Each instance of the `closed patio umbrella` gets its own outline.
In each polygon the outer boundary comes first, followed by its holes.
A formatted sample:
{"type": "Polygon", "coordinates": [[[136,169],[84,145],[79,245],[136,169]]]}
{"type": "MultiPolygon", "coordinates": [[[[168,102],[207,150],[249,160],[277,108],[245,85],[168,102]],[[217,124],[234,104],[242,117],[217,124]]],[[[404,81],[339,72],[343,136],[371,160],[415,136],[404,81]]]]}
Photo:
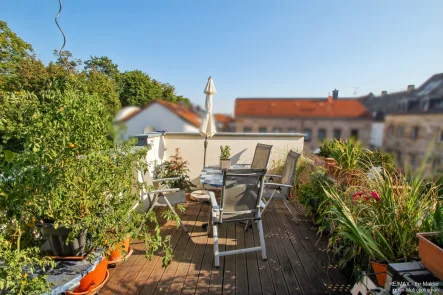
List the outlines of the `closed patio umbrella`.
{"type": "MultiPolygon", "coordinates": [[[[204,147],[204,156],[203,169],[206,165],[206,155],[208,140],[207,142],[208,137],[212,137],[216,132],[216,128],[214,119],[212,113],[212,95],[217,93],[213,82],[212,77],[209,77],[207,84],[204,90],[204,92],[206,95],[205,109],[206,113],[204,119],[202,123],[199,131],[202,136],[205,136],[204,147]]],[[[198,201],[209,201],[209,192],[205,190],[203,185],[203,190],[198,190],[191,193],[191,199],[198,201]]]]}
{"type": "Polygon", "coordinates": [[[204,90],[206,97],[205,108],[206,114],[199,131],[202,136],[205,136],[204,147],[204,163],[203,167],[207,166],[206,165],[206,158],[207,142],[208,144],[207,138],[213,136],[216,132],[216,128],[214,119],[212,113],[212,96],[217,93],[211,76],[208,79],[207,85],[204,90]]]}

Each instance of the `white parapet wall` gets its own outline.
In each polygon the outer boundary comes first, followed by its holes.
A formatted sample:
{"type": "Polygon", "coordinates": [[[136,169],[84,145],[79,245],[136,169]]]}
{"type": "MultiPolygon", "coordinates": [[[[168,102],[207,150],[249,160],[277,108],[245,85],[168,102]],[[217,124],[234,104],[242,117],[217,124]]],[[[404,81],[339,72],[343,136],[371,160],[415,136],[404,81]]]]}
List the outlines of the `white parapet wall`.
{"type": "MultiPolygon", "coordinates": [[[[208,139],[208,143],[206,157],[206,166],[215,165],[219,165],[220,149],[221,145],[227,145],[231,147],[231,160],[232,164],[238,164],[251,163],[257,143],[268,144],[273,146],[268,167],[269,169],[277,161],[285,158],[290,149],[300,152],[303,150],[304,138],[304,134],[275,133],[217,133],[216,135],[208,139]]],[[[199,184],[199,175],[203,167],[204,151],[204,137],[197,133],[179,133],[167,132],[163,136],[152,138],[153,147],[148,156],[148,161],[153,159],[162,160],[167,160],[175,151],[178,147],[180,155],[188,162],[190,171],[189,176],[193,183],[199,184]]],[[[148,143],[150,143],[151,138],[148,138],[148,143]]]]}

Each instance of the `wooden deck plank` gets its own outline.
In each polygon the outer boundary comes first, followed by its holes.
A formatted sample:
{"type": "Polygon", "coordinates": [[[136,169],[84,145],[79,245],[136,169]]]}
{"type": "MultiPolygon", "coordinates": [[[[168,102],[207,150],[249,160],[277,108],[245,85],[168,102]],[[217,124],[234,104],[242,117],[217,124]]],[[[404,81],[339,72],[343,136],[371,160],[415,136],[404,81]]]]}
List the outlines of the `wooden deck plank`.
{"type": "Polygon", "coordinates": [[[276,226],[280,232],[285,232],[284,247],[292,265],[295,273],[297,274],[297,278],[304,294],[314,293],[317,294],[329,294],[328,290],[323,284],[319,284],[317,277],[318,275],[316,270],[300,242],[298,237],[286,218],[286,214],[291,214],[286,210],[281,210],[277,212],[275,208],[271,207],[270,212],[276,222],[276,226]]]}
{"type": "MultiPolygon", "coordinates": [[[[309,220],[300,218],[301,220],[297,226],[294,221],[290,216],[288,219],[299,239],[305,239],[308,243],[303,245],[308,256],[316,270],[319,278],[330,294],[337,294],[341,293],[337,290],[336,285],[332,278],[329,275],[327,271],[327,266],[323,265],[318,256],[318,247],[316,244],[319,239],[312,227],[309,220]]],[[[283,204],[276,204],[276,206],[281,208],[283,204]]],[[[316,284],[317,288],[320,286],[316,284]]]]}
{"type": "MultiPolygon", "coordinates": [[[[213,237],[207,237],[207,244],[204,251],[203,256],[202,262],[198,278],[197,285],[195,291],[196,294],[208,294],[212,269],[214,261],[214,254],[213,237]]],[[[212,226],[209,223],[208,226],[212,226]]]]}
{"type": "MultiPolygon", "coordinates": [[[[222,289],[223,294],[236,294],[236,287],[235,283],[236,277],[236,255],[230,255],[225,257],[225,263],[223,277],[224,277],[223,282],[223,291],[222,289]]],[[[235,250],[236,246],[236,238],[235,223],[232,222],[227,224],[227,232],[226,251],[235,250]]]]}
{"type": "MultiPolygon", "coordinates": [[[[209,294],[222,294],[223,283],[223,279],[224,265],[225,257],[220,257],[220,265],[217,269],[214,265],[211,272],[211,273],[209,289],[209,294]]],[[[219,234],[219,250],[220,252],[225,251],[226,243],[226,237],[227,223],[224,223],[218,226],[219,234]]]]}
{"type": "Polygon", "coordinates": [[[182,228],[182,233],[173,253],[173,257],[172,261],[165,270],[163,274],[159,280],[157,287],[154,292],[156,294],[165,294],[167,293],[176,273],[178,267],[183,260],[187,249],[192,249],[188,247],[188,242],[191,241],[190,234],[194,229],[202,204],[200,203],[191,203],[189,212],[190,217],[188,221],[183,223],[186,225],[188,232],[184,232],[182,228]]]}
{"type": "Polygon", "coordinates": [[[204,221],[201,211],[204,210],[208,211],[206,205],[203,209],[201,202],[197,214],[196,221],[195,221],[192,229],[189,233],[189,240],[184,251],[182,258],[178,266],[170,287],[167,294],[180,294],[184,285],[187,275],[189,271],[196,246],[200,235],[205,233],[201,227],[204,221]]]}
{"type": "Polygon", "coordinates": [[[281,265],[279,262],[274,244],[274,240],[277,240],[278,234],[270,231],[267,220],[270,218],[266,212],[262,218],[263,222],[263,226],[265,237],[265,241],[267,249],[268,263],[271,271],[270,271],[274,287],[275,293],[278,294],[290,294],[289,290],[288,290],[281,265]]]}
{"type": "MultiPolygon", "coordinates": [[[[262,255],[261,251],[257,252],[252,252],[246,253],[247,270],[248,276],[248,282],[249,294],[255,295],[262,294],[262,290],[261,288],[259,272],[257,259],[261,259],[262,255]]],[[[244,233],[245,238],[245,248],[255,247],[254,237],[253,230],[255,229],[250,229],[244,233]]],[[[253,224],[253,228],[257,228],[255,224],[253,224]]],[[[256,244],[259,245],[259,243],[256,244]]]]}
{"type": "MultiPolygon", "coordinates": [[[[339,270],[329,263],[329,253],[322,249],[327,241],[324,237],[318,242],[318,236],[309,221],[298,211],[294,217],[281,203],[275,202],[263,216],[263,224],[268,260],[264,262],[261,258],[261,251],[221,257],[221,269],[214,269],[213,239],[207,237],[206,232],[201,229],[201,224],[207,220],[210,207],[206,204],[190,203],[182,219],[188,227],[189,232],[185,234],[181,228],[171,227],[171,222],[166,222],[162,227],[162,234],[171,234],[171,246],[174,252],[172,267],[165,270],[161,266],[161,253],[156,253],[151,260],[144,259],[144,244],[135,242],[130,245],[135,250],[131,258],[116,268],[110,269],[112,277],[100,294],[178,294],[338,294],[349,294],[347,282],[339,270]]],[[[219,227],[220,251],[244,248],[259,245],[258,231],[255,224],[252,230],[246,232],[240,223],[225,223],[219,227]]]]}
{"type": "MultiPolygon", "coordinates": [[[[247,266],[246,257],[244,253],[242,254],[236,254],[236,281],[235,283],[236,287],[236,294],[248,294],[248,281],[247,266]]],[[[240,249],[245,248],[244,226],[238,223],[234,223],[235,225],[236,238],[237,242],[236,249],[240,249]]]]}
{"type": "MultiPolygon", "coordinates": [[[[267,260],[263,260],[261,256],[261,253],[257,253],[257,261],[259,270],[259,274],[262,291],[262,294],[268,294],[266,295],[276,294],[274,287],[274,285],[271,274],[271,268],[268,262],[269,258],[269,250],[267,250],[274,247],[272,245],[268,245],[265,240],[265,242],[268,258],[267,260]]],[[[259,239],[258,227],[253,227],[253,233],[255,244],[258,245],[260,244],[259,239]]]]}
{"type": "MultiPolygon", "coordinates": [[[[149,294],[153,294],[162,276],[166,269],[162,265],[162,261],[161,256],[157,261],[152,270],[149,276],[148,276],[143,284],[141,284],[142,290],[138,293],[145,295],[149,294]]],[[[172,230],[172,236],[171,234],[170,244],[173,251],[177,248],[178,241],[179,241],[182,234],[186,234],[180,225],[177,229],[175,226],[172,230]]],[[[191,204],[188,204],[187,209],[187,213],[181,218],[182,222],[186,223],[191,216],[188,211],[191,210],[191,204]]]]}
{"type": "MultiPolygon", "coordinates": [[[[198,281],[198,277],[202,266],[203,259],[203,255],[207,244],[208,238],[206,231],[202,229],[200,223],[200,229],[197,237],[196,238],[196,245],[186,277],[180,294],[194,294],[197,286],[198,281]]],[[[208,218],[210,207],[204,204],[203,205],[199,215],[198,220],[202,223],[206,223],[208,218]]],[[[196,232],[196,229],[193,230],[196,232]]]]}
{"type": "Polygon", "coordinates": [[[284,232],[279,232],[277,227],[275,226],[275,222],[273,216],[270,212],[265,212],[269,230],[274,234],[273,237],[274,246],[277,254],[277,257],[283,273],[287,287],[291,295],[292,294],[302,294],[301,289],[291,264],[290,259],[287,255],[285,250],[283,246],[284,232]]]}

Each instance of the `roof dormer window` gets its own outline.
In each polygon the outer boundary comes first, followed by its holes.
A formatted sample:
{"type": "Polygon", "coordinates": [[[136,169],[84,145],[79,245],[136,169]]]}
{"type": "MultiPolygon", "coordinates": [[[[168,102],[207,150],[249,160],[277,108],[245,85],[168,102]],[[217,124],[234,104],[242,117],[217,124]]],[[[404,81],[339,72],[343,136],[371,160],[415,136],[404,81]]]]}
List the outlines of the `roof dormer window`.
{"type": "Polygon", "coordinates": [[[408,109],[408,102],[407,100],[403,100],[399,102],[398,103],[397,110],[400,112],[406,112],[408,109]]]}
{"type": "Polygon", "coordinates": [[[428,111],[429,109],[429,99],[423,99],[420,104],[421,105],[421,109],[424,111],[428,111]]]}

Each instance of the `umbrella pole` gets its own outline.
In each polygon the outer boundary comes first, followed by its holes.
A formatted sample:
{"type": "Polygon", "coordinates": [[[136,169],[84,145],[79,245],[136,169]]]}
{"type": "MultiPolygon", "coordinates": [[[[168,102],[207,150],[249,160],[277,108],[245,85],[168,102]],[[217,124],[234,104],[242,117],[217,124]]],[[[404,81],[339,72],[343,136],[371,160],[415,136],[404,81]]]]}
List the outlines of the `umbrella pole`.
{"type": "Polygon", "coordinates": [[[205,136],[204,147],[204,163],[203,168],[207,167],[206,166],[206,158],[207,144],[208,144],[207,139],[207,135],[205,136]]]}

